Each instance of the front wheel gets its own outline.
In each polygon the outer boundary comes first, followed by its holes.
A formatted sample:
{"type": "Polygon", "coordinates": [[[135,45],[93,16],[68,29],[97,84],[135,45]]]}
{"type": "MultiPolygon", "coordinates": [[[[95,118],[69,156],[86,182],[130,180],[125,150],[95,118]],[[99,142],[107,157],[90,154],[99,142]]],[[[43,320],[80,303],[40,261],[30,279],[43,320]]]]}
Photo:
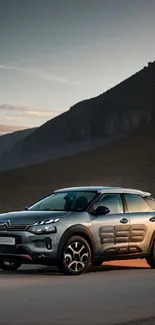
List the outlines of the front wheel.
{"type": "Polygon", "coordinates": [[[0,261],[0,269],[6,271],[16,271],[19,267],[20,269],[21,264],[16,262],[12,262],[0,261]]]}
{"type": "Polygon", "coordinates": [[[74,237],[70,237],[62,252],[62,258],[60,263],[59,268],[64,274],[71,275],[79,275],[83,273],[87,270],[90,265],[91,261],[91,251],[90,247],[88,243],[83,237],[79,236],[72,236],[74,237]]]}

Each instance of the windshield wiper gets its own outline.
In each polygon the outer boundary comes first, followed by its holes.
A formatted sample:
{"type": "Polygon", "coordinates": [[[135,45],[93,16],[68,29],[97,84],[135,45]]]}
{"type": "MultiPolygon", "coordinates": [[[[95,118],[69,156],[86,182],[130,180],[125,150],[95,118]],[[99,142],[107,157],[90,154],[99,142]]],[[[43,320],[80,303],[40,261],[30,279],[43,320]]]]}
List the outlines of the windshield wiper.
{"type": "Polygon", "coordinates": [[[53,210],[46,208],[48,209],[42,209],[39,211],[53,211],[53,210]]]}
{"type": "Polygon", "coordinates": [[[58,209],[52,209],[46,208],[48,209],[43,209],[39,211],[50,211],[53,212],[51,211],[55,212],[53,211],[62,212],[81,212],[84,210],[70,209],[72,210],[58,209]]]}
{"type": "Polygon", "coordinates": [[[66,211],[64,210],[56,209],[52,209],[46,208],[48,209],[42,209],[39,211],[66,211]]]}

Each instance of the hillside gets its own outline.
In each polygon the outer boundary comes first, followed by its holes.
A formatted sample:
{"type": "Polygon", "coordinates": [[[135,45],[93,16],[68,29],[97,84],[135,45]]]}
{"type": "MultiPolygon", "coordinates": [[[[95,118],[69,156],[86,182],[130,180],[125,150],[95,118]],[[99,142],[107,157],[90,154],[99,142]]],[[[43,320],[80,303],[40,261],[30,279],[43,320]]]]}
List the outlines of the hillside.
{"type": "Polygon", "coordinates": [[[7,152],[11,150],[14,145],[19,141],[24,139],[25,137],[29,135],[33,132],[36,131],[37,128],[33,128],[31,129],[27,129],[19,131],[18,131],[4,135],[1,135],[0,138],[0,156],[7,151],[7,152]]]}
{"type": "Polygon", "coordinates": [[[1,158],[0,166],[1,170],[22,166],[52,159],[86,150],[88,148],[90,149],[104,142],[128,133],[132,133],[137,128],[155,119],[155,61],[143,69],[113,88],[97,97],[80,102],[74,106],[68,111],[47,122],[31,134],[16,144],[12,149],[9,155],[1,158]]]}
{"type": "Polygon", "coordinates": [[[63,158],[40,164],[6,172],[0,173],[0,212],[15,209],[22,209],[27,205],[47,194],[51,193],[54,189],[66,186],[81,185],[101,185],[124,186],[142,189],[150,191],[155,195],[155,152],[154,148],[155,136],[155,129],[154,124],[150,123],[145,127],[134,133],[106,146],[68,157],[63,158]]]}

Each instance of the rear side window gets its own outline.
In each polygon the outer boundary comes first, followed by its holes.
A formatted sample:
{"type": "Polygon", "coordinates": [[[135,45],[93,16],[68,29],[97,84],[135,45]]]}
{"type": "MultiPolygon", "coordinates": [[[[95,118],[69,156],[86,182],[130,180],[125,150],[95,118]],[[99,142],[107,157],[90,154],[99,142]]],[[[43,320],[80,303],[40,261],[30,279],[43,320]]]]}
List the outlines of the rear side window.
{"type": "Polygon", "coordinates": [[[155,199],[154,199],[150,197],[146,197],[145,200],[148,204],[152,210],[155,210],[155,199]]]}
{"type": "Polygon", "coordinates": [[[126,194],[124,195],[125,197],[128,209],[128,213],[132,213],[145,212],[149,212],[150,210],[150,208],[146,201],[140,196],[139,195],[131,194],[126,194]]]}

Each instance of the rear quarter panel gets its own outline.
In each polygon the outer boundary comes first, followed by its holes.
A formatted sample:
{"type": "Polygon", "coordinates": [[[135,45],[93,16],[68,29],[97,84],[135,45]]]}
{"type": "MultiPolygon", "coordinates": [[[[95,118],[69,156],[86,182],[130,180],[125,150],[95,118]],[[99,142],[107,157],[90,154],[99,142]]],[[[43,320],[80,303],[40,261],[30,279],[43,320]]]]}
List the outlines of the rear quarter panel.
{"type": "Polygon", "coordinates": [[[130,219],[130,226],[129,243],[129,247],[134,245],[139,247],[142,251],[143,253],[147,253],[149,249],[151,240],[153,235],[155,231],[155,222],[151,222],[150,219],[155,213],[151,212],[147,213],[131,213],[127,214],[130,219]]]}

